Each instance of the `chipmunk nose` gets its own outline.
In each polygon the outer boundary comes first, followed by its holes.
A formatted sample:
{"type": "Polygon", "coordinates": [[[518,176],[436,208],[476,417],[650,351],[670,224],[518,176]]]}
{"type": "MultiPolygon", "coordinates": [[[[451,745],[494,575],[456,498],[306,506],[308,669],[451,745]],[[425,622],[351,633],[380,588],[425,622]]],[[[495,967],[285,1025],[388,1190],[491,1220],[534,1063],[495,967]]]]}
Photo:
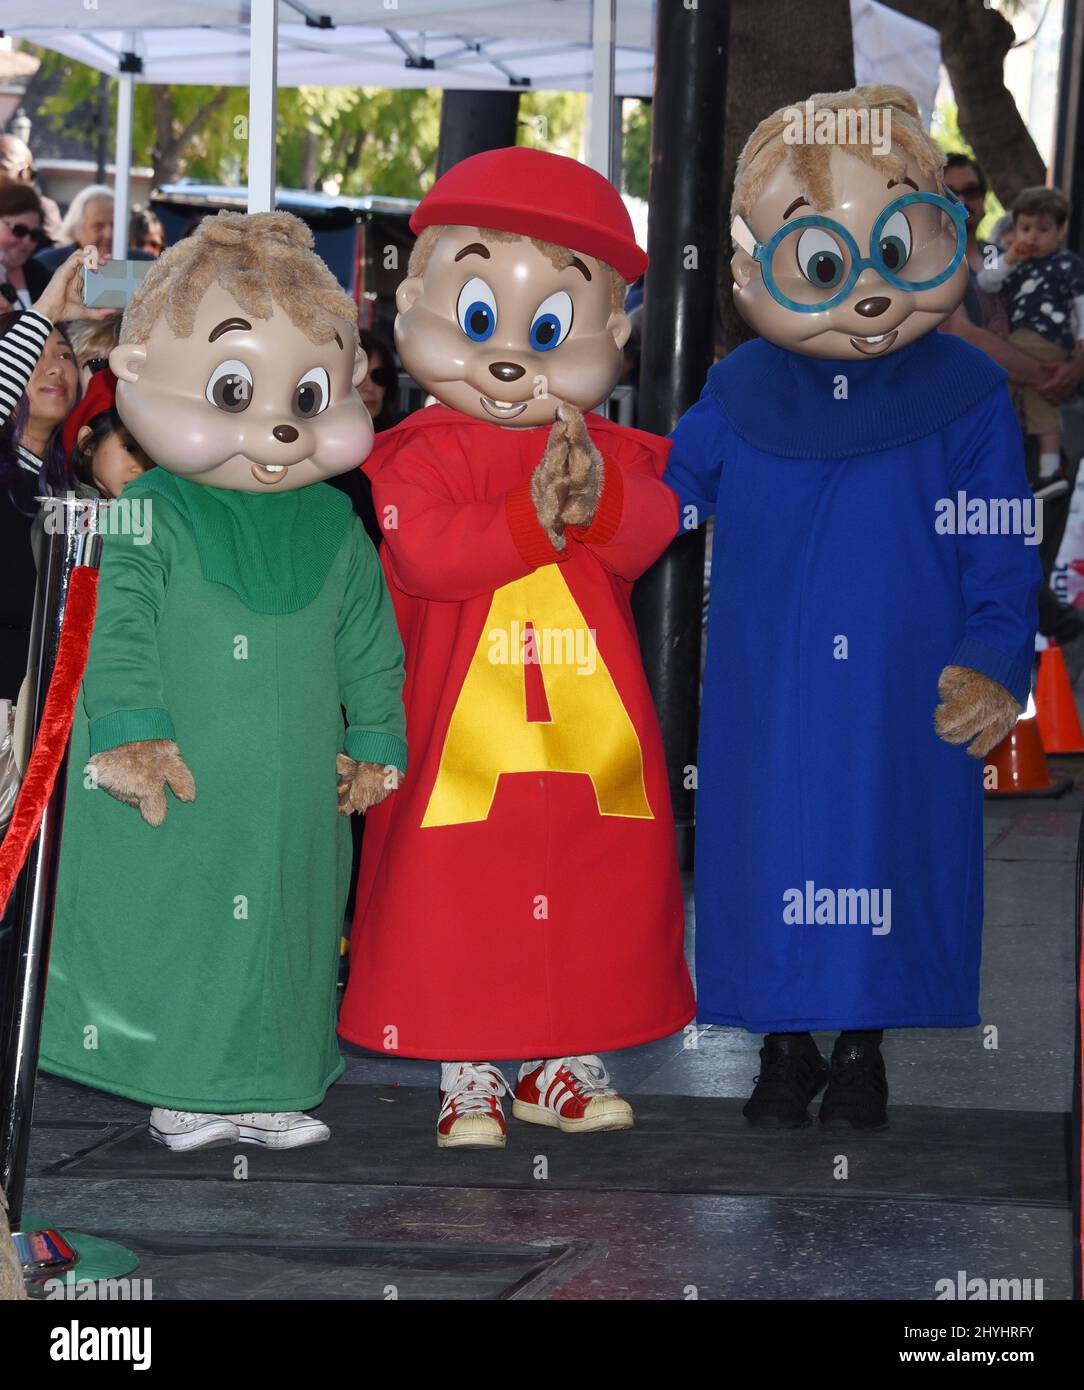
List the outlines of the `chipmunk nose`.
{"type": "Polygon", "coordinates": [[[509,362],[496,362],[489,365],[489,370],[498,380],[507,383],[517,380],[525,374],[525,367],[509,362]]]}
{"type": "Polygon", "coordinates": [[[279,425],[273,428],[272,432],[275,438],[281,442],[286,443],[291,443],[297,440],[298,436],[298,430],[291,425],[279,425]]]}
{"type": "Polygon", "coordinates": [[[868,318],[876,317],[884,313],[891,303],[889,297],[873,297],[862,300],[854,306],[857,313],[862,316],[868,318]]]}

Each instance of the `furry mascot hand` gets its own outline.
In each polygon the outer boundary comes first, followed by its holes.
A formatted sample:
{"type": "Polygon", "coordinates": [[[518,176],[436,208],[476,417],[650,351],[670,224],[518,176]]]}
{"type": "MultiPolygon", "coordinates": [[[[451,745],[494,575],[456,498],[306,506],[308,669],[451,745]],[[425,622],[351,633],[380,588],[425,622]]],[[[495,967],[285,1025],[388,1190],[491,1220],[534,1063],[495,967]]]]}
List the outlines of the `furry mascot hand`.
{"type": "Polygon", "coordinates": [[[177,744],[170,740],[156,739],[123,744],[95,755],[87,765],[87,771],[93,771],[98,786],[122,803],[137,807],[144,820],[154,828],[165,820],[167,807],[165,792],[166,785],[182,803],[194,801],[196,794],[194,778],[182,758],[177,744]]]}
{"type": "Polygon", "coordinates": [[[531,478],[531,492],[539,522],[548,533],[555,547],[560,550],[565,546],[564,530],[566,526],[587,526],[593,518],[602,492],[604,466],[602,457],[590,438],[582,413],[574,407],[563,404],[558,407],[556,420],[551,428],[545,451],[531,478]]]}
{"type": "Polygon", "coordinates": [[[936,733],[949,744],[970,743],[966,752],[977,758],[982,758],[1010,732],[1022,712],[1022,708],[1003,686],[985,675],[966,667],[947,665],[942,672],[938,684],[938,693],[942,701],[933,713],[936,733]]]}
{"type": "Polygon", "coordinates": [[[346,815],[354,811],[363,813],[383,800],[400,786],[403,775],[397,768],[369,762],[357,762],[344,753],[338,753],[336,760],[338,784],[339,812],[346,815]]]}

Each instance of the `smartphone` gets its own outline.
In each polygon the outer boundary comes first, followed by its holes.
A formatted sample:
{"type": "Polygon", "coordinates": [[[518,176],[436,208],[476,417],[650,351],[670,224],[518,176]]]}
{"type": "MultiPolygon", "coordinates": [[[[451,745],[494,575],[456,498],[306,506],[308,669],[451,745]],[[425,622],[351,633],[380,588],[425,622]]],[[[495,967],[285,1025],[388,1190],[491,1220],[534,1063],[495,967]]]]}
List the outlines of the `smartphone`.
{"type": "Polygon", "coordinates": [[[154,264],[154,260],[111,260],[97,271],[83,270],[83,299],[86,307],[124,309],[149,269],[154,264]]]}

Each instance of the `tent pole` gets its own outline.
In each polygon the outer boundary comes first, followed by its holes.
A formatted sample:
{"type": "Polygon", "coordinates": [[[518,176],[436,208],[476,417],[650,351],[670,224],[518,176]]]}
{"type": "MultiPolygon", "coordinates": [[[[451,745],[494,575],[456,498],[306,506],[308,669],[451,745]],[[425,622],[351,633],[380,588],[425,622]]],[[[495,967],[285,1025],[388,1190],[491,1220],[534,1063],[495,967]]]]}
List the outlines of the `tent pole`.
{"type": "Polygon", "coordinates": [[[115,260],[126,259],[129,241],[128,228],[129,221],[132,149],[132,122],[135,74],[142,70],[142,62],[136,53],[136,35],[128,31],[125,35],[118,74],[118,91],[114,181],[114,210],[112,255],[115,260]]]}
{"type": "Polygon", "coordinates": [[[616,0],[592,0],[592,83],[590,101],[589,164],[605,177],[611,178],[612,130],[614,103],[614,59],[616,0]]]}
{"type": "Polygon", "coordinates": [[[278,42],[279,0],[253,0],[250,18],[250,86],[248,148],[248,213],[272,211],[275,207],[276,181],[277,70],[278,42]]]}

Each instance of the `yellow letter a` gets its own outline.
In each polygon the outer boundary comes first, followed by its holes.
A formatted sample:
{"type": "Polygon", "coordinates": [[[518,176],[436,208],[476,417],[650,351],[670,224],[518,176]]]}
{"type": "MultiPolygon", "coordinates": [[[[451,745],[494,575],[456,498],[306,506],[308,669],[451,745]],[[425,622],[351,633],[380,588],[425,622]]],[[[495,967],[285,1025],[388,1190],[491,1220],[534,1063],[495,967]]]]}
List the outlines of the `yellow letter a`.
{"type": "Polygon", "coordinates": [[[539,772],[584,774],[592,780],[600,815],[653,819],[644,784],[642,751],[637,733],[583,617],[556,563],[497,589],[447,729],[438,772],[422,823],[423,828],[487,820],[501,774],[539,772]],[[521,641],[527,624],[533,624],[550,720],[529,720],[521,641]],[[576,665],[575,654],[585,651],[585,637],[594,657],[590,663],[576,665]],[[508,640],[494,641],[495,634],[506,634],[508,640]]]}

